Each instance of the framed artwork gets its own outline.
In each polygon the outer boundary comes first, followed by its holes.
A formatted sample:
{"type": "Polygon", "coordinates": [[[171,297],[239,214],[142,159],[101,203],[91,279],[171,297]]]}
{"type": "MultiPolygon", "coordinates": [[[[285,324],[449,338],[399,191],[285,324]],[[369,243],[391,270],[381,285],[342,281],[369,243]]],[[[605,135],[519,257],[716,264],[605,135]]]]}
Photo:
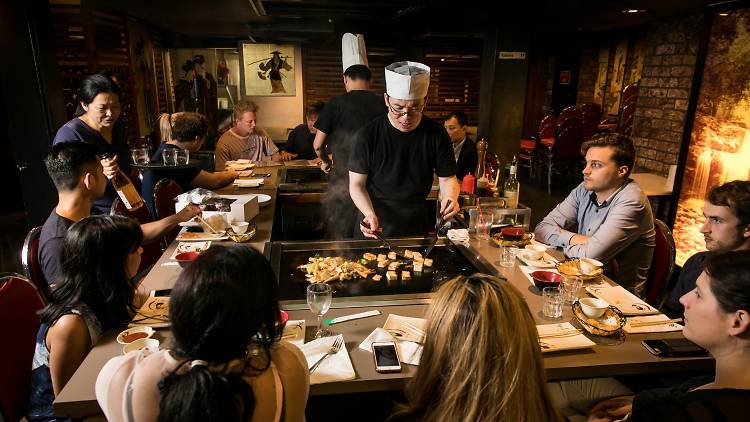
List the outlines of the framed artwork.
{"type": "Polygon", "coordinates": [[[241,42],[239,47],[241,68],[240,73],[242,96],[296,96],[294,45],[260,44],[245,42],[241,42]]]}

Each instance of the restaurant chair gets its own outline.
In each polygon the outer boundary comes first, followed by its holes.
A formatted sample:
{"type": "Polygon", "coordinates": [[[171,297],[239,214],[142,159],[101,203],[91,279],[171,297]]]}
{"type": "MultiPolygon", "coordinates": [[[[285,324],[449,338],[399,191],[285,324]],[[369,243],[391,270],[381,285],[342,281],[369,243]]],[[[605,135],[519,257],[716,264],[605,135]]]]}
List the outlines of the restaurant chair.
{"type": "Polygon", "coordinates": [[[618,127],[618,131],[623,134],[628,135],[632,132],[632,128],[636,106],[635,102],[627,105],[622,109],[621,113],[618,127]]]}
{"type": "MultiPolygon", "coordinates": [[[[156,219],[159,220],[169,216],[175,214],[175,202],[174,198],[183,193],[181,186],[173,180],[164,178],[158,181],[154,187],[153,192],[153,198],[154,210],[156,215],[156,219]]],[[[177,236],[180,230],[181,226],[177,226],[164,235],[164,247],[168,246],[177,236]]]]}
{"type": "Polygon", "coordinates": [[[575,106],[570,106],[563,109],[560,113],[558,117],[558,125],[565,121],[567,119],[572,117],[577,118],[581,120],[583,119],[583,115],[580,109],[575,106]]]}
{"type": "Polygon", "coordinates": [[[580,125],[572,125],[562,130],[556,137],[553,143],[550,145],[543,143],[543,148],[540,148],[541,153],[545,156],[547,164],[547,180],[548,194],[551,194],[551,184],[553,171],[568,167],[576,168],[581,161],[580,149],[582,138],[580,125]]]}
{"type": "MultiPolygon", "coordinates": [[[[139,224],[146,224],[154,221],[148,208],[144,205],[136,210],[130,211],[127,208],[118,197],[114,199],[111,209],[110,215],[120,215],[130,217],[136,219],[139,224]]],[[[147,244],[142,244],[143,252],[141,255],[141,263],[138,270],[140,272],[156,263],[161,256],[163,252],[159,241],[154,241],[147,244]]]]}
{"type": "Polygon", "coordinates": [[[637,85],[627,85],[622,92],[622,96],[621,109],[630,104],[635,104],[637,100],[639,90],[637,85]]]}
{"type": "Polygon", "coordinates": [[[37,333],[40,325],[40,321],[37,312],[44,307],[45,301],[35,285],[19,274],[11,274],[5,273],[0,279],[0,320],[3,326],[4,347],[0,361],[0,418],[9,421],[18,421],[24,416],[30,391],[31,373],[37,333]]]}
{"type": "Polygon", "coordinates": [[[584,141],[590,139],[596,132],[600,123],[601,115],[601,105],[594,103],[585,103],[580,106],[583,115],[582,122],[582,136],[584,141]]]}
{"type": "Polygon", "coordinates": [[[655,307],[659,307],[666,296],[665,293],[674,268],[676,252],[675,244],[673,236],[669,228],[660,219],[654,219],[655,233],[656,231],[654,253],[646,284],[646,302],[655,307]]]}
{"type": "Polygon", "coordinates": [[[49,285],[43,273],[39,259],[39,244],[42,226],[38,226],[31,229],[28,233],[24,241],[21,251],[21,263],[26,276],[36,287],[46,303],[49,297],[50,289],[49,285]]]}
{"type": "Polygon", "coordinates": [[[528,167],[530,175],[533,177],[534,173],[534,164],[538,143],[544,141],[553,143],[556,131],[557,117],[553,114],[547,114],[540,122],[537,133],[535,135],[525,139],[521,139],[519,152],[517,156],[518,158],[518,165],[528,167]]]}

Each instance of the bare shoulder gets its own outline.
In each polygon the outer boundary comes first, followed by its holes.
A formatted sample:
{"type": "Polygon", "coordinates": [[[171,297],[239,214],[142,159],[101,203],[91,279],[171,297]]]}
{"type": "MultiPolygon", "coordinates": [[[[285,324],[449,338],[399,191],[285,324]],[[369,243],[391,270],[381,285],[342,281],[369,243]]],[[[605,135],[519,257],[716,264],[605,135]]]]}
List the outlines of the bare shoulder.
{"type": "Polygon", "coordinates": [[[68,314],[60,317],[50,326],[48,333],[48,344],[60,341],[69,342],[81,342],[83,341],[90,342],[88,328],[84,320],[80,315],[74,314],[68,314]]]}
{"type": "Polygon", "coordinates": [[[306,373],[307,363],[305,356],[299,348],[293,344],[285,341],[280,341],[272,352],[272,359],[277,366],[287,369],[291,371],[300,370],[306,373]]]}

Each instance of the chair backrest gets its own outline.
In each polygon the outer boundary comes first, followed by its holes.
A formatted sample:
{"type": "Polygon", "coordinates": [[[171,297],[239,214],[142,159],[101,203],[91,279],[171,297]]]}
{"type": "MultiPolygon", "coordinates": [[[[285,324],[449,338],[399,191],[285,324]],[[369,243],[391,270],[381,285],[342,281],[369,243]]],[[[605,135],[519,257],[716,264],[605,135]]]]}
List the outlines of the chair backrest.
{"type": "Polygon", "coordinates": [[[16,421],[22,418],[25,412],[29,395],[32,364],[37,334],[40,323],[37,313],[44,305],[44,300],[35,286],[21,275],[16,274],[10,275],[0,276],[0,323],[2,323],[4,340],[2,355],[0,362],[0,413],[9,421],[16,421]]]}
{"type": "Polygon", "coordinates": [[[670,230],[662,221],[655,219],[654,223],[656,235],[654,240],[656,241],[652,260],[647,281],[646,302],[657,308],[663,300],[675,263],[675,257],[676,251],[673,236],[670,230]]]}
{"type": "MultiPolygon", "coordinates": [[[[114,200],[111,208],[110,215],[121,215],[135,218],[141,225],[152,222],[154,221],[149,210],[145,205],[130,212],[120,200],[118,196],[114,200]]],[[[156,263],[161,256],[162,252],[159,242],[153,242],[146,244],[142,244],[143,252],[141,255],[141,263],[138,270],[139,272],[147,268],[156,263]]]]}
{"type": "MultiPolygon", "coordinates": [[[[549,126],[555,126],[557,122],[557,116],[553,114],[547,114],[540,122],[538,132],[542,132],[544,128],[545,128],[549,126]]],[[[541,137],[541,135],[539,139],[543,138],[541,137]]]]}
{"type": "Polygon", "coordinates": [[[539,140],[543,139],[554,138],[557,131],[557,119],[551,120],[545,125],[540,125],[538,136],[539,140]]]}
{"type": "MultiPolygon", "coordinates": [[[[175,214],[175,203],[174,198],[184,192],[181,186],[173,180],[164,178],[158,181],[154,187],[153,192],[153,198],[154,210],[156,215],[156,219],[162,219],[171,215],[175,214]]],[[[177,226],[164,235],[165,246],[167,246],[176,238],[181,227],[177,226]]]]}
{"type": "Polygon", "coordinates": [[[634,104],[636,102],[638,94],[638,85],[627,85],[622,92],[622,108],[630,104],[634,104]]]}
{"type": "Polygon", "coordinates": [[[601,116],[601,106],[596,103],[585,103],[579,106],[579,108],[583,115],[583,119],[586,120],[590,118],[595,118],[593,119],[599,120],[601,116]]]}
{"type": "Polygon", "coordinates": [[[623,107],[620,118],[618,129],[621,133],[629,134],[632,128],[636,106],[634,102],[623,107]]]}
{"type": "Polygon", "coordinates": [[[38,226],[31,229],[28,233],[24,241],[21,251],[21,263],[26,276],[36,287],[46,302],[49,297],[50,287],[43,273],[39,259],[39,243],[42,230],[42,226],[38,226]]]}
{"type": "Polygon", "coordinates": [[[580,151],[580,147],[582,140],[581,128],[578,126],[573,126],[565,129],[561,132],[558,135],[553,146],[553,161],[564,162],[576,161],[581,159],[580,151]]]}
{"type": "Polygon", "coordinates": [[[576,117],[580,119],[582,119],[582,114],[581,110],[574,106],[571,106],[567,107],[561,111],[558,117],[558,123],[570,117],[576,117]]]}
{"type": "Polygon", "coordinates": [[[558,119],[557,134],[561,133],[565,130],[569,128],[574,127],[578,128],[579,130],[582,129],[582,119],[578,117],[574,116],[570,116],[564,119],[558,119]]]}

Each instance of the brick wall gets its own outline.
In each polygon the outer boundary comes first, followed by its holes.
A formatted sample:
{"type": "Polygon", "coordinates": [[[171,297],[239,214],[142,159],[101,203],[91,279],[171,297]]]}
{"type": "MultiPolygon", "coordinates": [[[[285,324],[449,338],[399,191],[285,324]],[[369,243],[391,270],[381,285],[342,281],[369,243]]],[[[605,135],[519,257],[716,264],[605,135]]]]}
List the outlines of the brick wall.
{"type": "Polygon", "coordinates": [[[598,48],[592,45],[581,48],[581,50],[578,85],[577,90],[577,105],[594,102],[594,98],[595,86],[597,81],[598,71],[598,48]]]}
{"type": "Polygon", "coordinates": [[[688,104],[699,42],[699,36],[703,22],[702,16],[691,17],[658,22],[650,25],[645,53],[645,57],[632,135],[637,151],[635,171],[656,173],[667,176],[670,165],[677,165],[685,123],[688,104]]]}

